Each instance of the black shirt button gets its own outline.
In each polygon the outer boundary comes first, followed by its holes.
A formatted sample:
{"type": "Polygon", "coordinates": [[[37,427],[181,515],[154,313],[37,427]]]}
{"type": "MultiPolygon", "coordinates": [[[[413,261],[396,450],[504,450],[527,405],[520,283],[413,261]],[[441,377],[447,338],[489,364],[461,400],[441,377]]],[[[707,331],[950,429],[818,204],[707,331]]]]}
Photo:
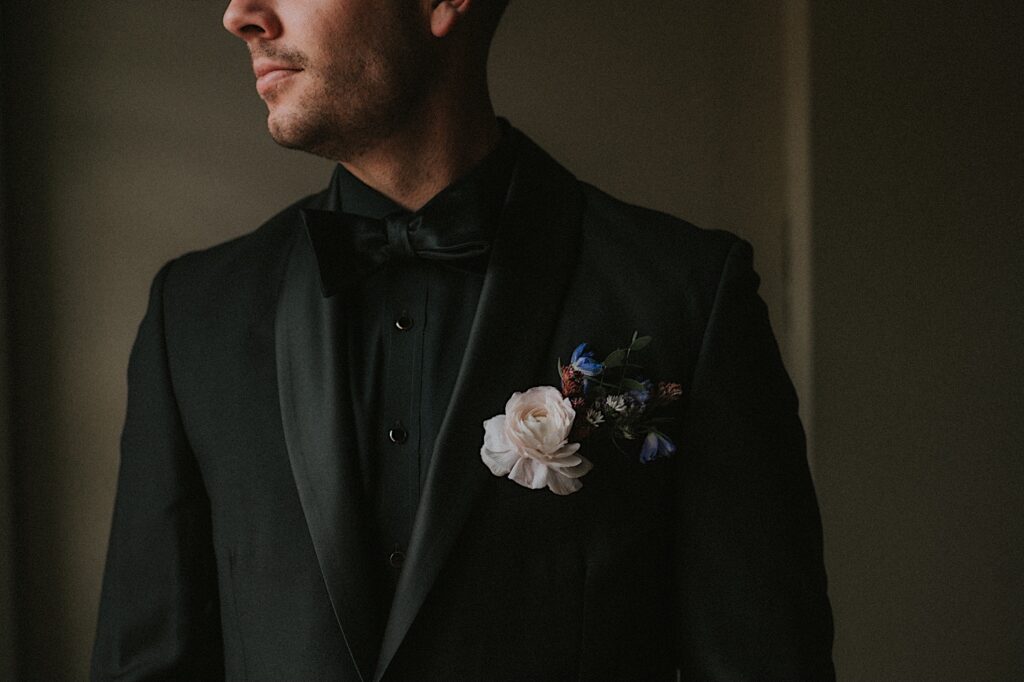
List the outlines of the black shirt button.
{"type": "Polygon", "coordinates": [[[389,554],[388,561],[389,565],[395,568],[401,567],[403,563],[405,558],[405,554],[400,550],[396,550],[389,554]]]}
{"type": "Polygon", "coordinates": [[[392,443],[399,444],[405,443],[408,437],[408,433],[400,422],[396,422],[394,426],[388,431],[388,435],[389,439],[392,443]]]}
{"type": "Polygon", "coordinates": [[[413,327],[413,319],[404,313],[398,317],[395,322],[395,326],[398,330],[402,331],[406,331],[413,327]]]}

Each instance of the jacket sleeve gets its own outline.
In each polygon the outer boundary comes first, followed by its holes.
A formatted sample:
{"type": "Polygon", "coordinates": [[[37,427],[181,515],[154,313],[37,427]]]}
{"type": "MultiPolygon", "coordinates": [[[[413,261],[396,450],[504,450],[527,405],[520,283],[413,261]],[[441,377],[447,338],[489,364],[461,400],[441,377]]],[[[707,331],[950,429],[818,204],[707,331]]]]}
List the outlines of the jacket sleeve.
{"type": "Polygon", "coordinates": [[[158,272],[151,287],[148,308],[137,335],[129,360],[127,413],[121,440],[121,460],[91,668],[92,680],[218,679],[224,677],[216,577],[211,538],[210,506],[197,464],[183,431],[169,374],[163,319],[164,287],[173,260],[158,272]]]}
{"type": "Polygon", "coordinates": [[[752,247],[745,241],[737,239],[727,255],[706,328],[688,396],[678,460],[680,477],[676,528],[677,644],[683,680],[834,680],[831,653],[833,626],[823,561],[821,519],[807,462],[805,435],[797,411],[797,395],[782,362],[765,305],[757,292],[760,280],[752,265],[752,247]]]}

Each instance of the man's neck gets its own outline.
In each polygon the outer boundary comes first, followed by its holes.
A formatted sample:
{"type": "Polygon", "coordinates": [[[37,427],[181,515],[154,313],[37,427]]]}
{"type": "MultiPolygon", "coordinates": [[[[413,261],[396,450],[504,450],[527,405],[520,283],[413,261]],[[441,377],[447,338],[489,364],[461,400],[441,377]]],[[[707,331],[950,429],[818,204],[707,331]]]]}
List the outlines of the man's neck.
{"type": "Polygon", "coordinates": [[[471,168],[495,148],[500,138],[500,129],[489,100],[472,112],[467,108],[454,107],[437,115],[427,115],[411,117],[412,122],[391,136],[383,143],[351,160],[342,161],[342,165],[360,180],[393,200],[404,208],[415,211],[471,168]]]}

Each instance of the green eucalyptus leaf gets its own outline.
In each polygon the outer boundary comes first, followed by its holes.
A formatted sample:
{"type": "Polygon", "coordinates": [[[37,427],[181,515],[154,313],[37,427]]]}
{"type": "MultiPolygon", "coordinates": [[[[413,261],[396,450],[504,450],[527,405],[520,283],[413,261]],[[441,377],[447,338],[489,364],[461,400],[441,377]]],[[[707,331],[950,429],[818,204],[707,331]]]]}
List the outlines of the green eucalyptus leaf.
{"type": "Polygon", "coordinates": [[[643,336],[634,339],[630,346],[630,351],[638,351],[644,348],[651,342],[652,338],[651,336],[643,336]]]}
{"type": "Polygon", "coordinates": [[[614,368],[622,365],[626,353],[625,349],[617,349],[608,355],[602,364],[603,364],[605,368],[614,368]]]}

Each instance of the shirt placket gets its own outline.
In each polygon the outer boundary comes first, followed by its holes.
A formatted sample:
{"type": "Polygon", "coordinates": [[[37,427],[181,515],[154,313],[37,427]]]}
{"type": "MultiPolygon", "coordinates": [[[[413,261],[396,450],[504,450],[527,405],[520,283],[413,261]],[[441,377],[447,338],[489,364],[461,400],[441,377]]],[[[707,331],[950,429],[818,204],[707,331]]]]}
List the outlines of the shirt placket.
{"type": "Polygon", "coordinates": [[[423,372],[424,334],[426,327],[426,307],[429,279],[424,265],[414,261],[401,263],[389,268],[385,298],[387,364],[382,392],[382,406],[378,430],[380,478],[380,503],[387,563],[396,573],[402,567],[420,496],[422,425],[421,391],[423,372]]]}

